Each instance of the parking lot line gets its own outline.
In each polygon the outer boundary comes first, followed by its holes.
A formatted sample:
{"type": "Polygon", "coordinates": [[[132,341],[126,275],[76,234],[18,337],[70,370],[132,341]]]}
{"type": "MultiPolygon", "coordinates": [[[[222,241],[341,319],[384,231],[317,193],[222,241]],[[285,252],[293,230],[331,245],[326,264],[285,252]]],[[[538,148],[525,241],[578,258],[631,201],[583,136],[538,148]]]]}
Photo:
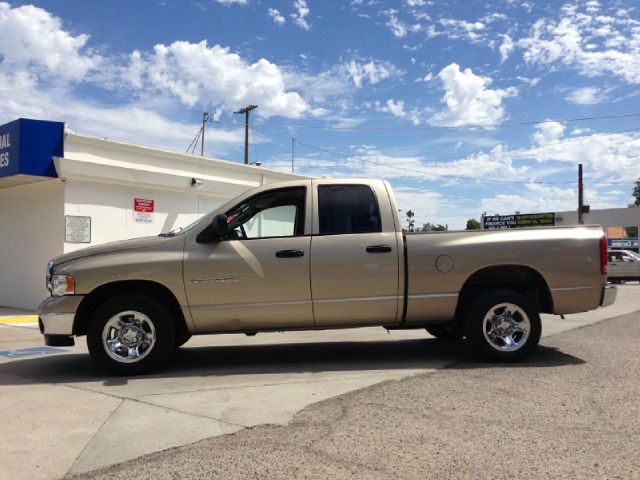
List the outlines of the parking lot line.
{"type": "Polygon", "coordinates": [[[38,319],[37,315],[28,315],[26,316],[20,316],[0,317],[0,324],[10,324],[31,323],[37,323],[38,319]]]}

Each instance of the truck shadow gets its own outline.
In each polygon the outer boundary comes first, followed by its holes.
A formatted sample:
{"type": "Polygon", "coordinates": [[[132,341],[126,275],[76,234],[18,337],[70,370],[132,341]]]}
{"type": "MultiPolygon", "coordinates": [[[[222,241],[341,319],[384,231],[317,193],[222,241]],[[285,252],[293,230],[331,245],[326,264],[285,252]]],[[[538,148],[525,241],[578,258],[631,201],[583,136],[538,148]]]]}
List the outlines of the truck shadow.
{"type": "MultiPolygon", "coordinates": [[[[219,377],[233,375],[248,375],[354,371],[453,369],[484,368],[490,366],[496,368],[534,368],[559,367],[586,363],[581,359],[550,347],[540,346],[535,353],[524,362],[509,364],[490,364],[473,362],[467,354],[464,342],[449,343],[433,339],[417,339],[411,340],[360,342],[335,342],[189,347],[180,348],[164,367],[156,374],[136,378],[141,379],[163,379],[191,377],[219,377]]],[[[112,377],[95,367],[87,353],[69,353],[14,361],[0,364],[0,385],[103,382],[105,386],[126,384],[129,377],[112,377]]]]}

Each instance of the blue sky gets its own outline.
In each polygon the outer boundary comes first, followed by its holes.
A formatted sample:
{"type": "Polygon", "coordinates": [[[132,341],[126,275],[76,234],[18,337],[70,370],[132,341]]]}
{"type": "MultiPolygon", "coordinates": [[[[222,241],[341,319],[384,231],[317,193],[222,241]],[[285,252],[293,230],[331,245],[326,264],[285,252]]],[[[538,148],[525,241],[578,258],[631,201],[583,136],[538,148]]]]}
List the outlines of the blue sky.
{"type": "Polygon", "coordinates": [[[217,123],[208,126],[205,149],[208,155],[239,162],[243,159],[243,122],[233,111],[247,104],[259,105],[252,118],[250,161],[259,161],[267,168],[291,170],[291,137],[296,138],[295,156],[296,172],[319,176],[385,177],[395,188],[401,208],[415,210],[417,223],[430,221],[462,229],[467,219],[482,214],[569,210],[577,204],[577,162],[585,164],[586,200],[593,208],[624,207],[631,201],[632,182],[640,176],[640,9],[635,1],[583,1],[566,3],[534,0],[476,1],[381,0],[323,1],[204,0],[122,1],[96,2],[54,1],[0,3],[0,123],[23,117],[66,121],[71,129],[81,133],[184,151],[197,132],[203,110],[215,112],[217,123]]]}

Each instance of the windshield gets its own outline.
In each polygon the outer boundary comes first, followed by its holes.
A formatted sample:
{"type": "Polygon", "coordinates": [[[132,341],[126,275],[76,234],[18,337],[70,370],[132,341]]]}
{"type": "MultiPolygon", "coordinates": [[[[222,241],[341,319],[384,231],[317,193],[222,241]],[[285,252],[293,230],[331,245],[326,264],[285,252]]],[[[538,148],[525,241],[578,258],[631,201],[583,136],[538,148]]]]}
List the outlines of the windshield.
{"type": "Polygon", "coordinates": [[[202,219],[205,214],[204,214],[188,225],[184,227],[177,227],[172,230],[168,232],[159,234],[159,236],[166,236],[164,237],[174,236],[188,231],[195,227],[202,219]]]}

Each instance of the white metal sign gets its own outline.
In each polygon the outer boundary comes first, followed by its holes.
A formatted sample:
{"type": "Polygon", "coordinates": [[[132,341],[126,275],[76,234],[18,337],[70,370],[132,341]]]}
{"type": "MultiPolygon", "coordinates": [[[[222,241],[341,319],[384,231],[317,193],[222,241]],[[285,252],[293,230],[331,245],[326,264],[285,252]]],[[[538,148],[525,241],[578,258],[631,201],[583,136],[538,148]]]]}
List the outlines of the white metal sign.
{"type": "Polygon", "coordinates": [[[67,215],[65,218],[65,242],[70,243],[91,243],[91,217],[87,216],[73,216],[67,215]]]}

